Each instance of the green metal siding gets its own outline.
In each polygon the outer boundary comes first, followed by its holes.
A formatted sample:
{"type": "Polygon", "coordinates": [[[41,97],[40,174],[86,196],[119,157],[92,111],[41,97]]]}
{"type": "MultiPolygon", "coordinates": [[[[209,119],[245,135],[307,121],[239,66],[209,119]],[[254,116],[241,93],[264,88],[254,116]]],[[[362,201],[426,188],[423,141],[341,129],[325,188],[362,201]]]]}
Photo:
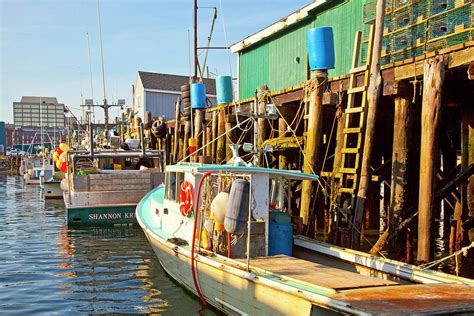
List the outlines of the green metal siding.
{"type": "Polygon", "coordinates": [[[240,53],[239,94],[241,100],[254,96],[255,89],[266,83],[271,91],[275,91],[283,89],[302,83],[306,78],[307,50],[307,29],[311,27],[324,26],[332,26],[334,33],[336,68],[329,71],[329,76],[332,77],[348,73],[350,69],[352,56],[355,32],[364,28],[362,14],[363,0],[347,0],[336,6],[317,13],[313,16],[288,29],[278,33],[274,36],[264,40],[256,46],[252,46],[240,53]],[[295,60],[296,56],[300,59],[299,64],[295,60]]]}
{"type": "Polygon", "coordinates": [[[268,82],[269,74],[268,64],[269,46],[267,45],[259,45],[240,56],[239,65],[239,93],[240,99],[248,98],[254,96],[255,91],[259,86],[268,82]],[[245,97],[241,94],[245,91],[245,97]]]}

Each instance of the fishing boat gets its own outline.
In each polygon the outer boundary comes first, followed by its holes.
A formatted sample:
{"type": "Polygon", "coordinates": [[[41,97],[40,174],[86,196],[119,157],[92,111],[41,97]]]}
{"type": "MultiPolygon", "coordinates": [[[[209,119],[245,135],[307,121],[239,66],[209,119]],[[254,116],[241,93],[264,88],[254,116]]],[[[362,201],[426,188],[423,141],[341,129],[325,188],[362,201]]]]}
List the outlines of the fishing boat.
{"type": "Polygon", "coordinates": [[[98,152],[72,151],[67,151],[67,171],[61,185],[65,205],[67,212],[67,219],[68,225],[129,225],[136,224],[135,209],[138,202],[152,189],[164,181],[163,167],[164,163],[164,156],[162,151],[132,152],[111,150],[98,152]]]}
{"type": "Polygon", "coordinates": [[[38,156],[34,155],[25,155],[22,160],[20,169],[23,171],[24,183],[27,185],[40,185],[40,176],[43,169],[43,157],[38,156]]]}
{"type": "Polygon", "coordinates": [[[198,296],[204,304],[208,304],[228,314],[249,315],[267,314],[272,315],[288,315],[351,314],[366,315],[386,313],[401,314],[467,313],[474,311],[474,280],[455,276],[327,244],[301,236],[294,236],[290,219],[293,206],[289,197],[292,190],[302,180],[317,181],[318,176],[292,171],[246,166],[192,164],[187,163],[166,166],[165,184],[154,189],[141,200],[136,209],[136,217],[147,237],[159,261],[168,274],[186,288],[198,296]]]}
{"type": "Polygon", "coordinates": [[[63,197],[63,192],[61,188],[61,182],[64,177],[64,174],[60,172],[56,172],[53,176],[45,181],[44,180],[43,187],[43,194],[45,199],[62,199],[63,197]]]}

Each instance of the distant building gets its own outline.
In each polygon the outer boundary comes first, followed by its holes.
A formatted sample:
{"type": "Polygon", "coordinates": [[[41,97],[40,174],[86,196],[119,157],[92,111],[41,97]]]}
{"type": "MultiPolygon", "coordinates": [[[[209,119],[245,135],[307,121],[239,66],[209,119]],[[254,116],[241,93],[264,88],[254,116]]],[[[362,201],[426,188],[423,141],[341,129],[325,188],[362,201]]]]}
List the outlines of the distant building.
{"type": "Polygon", "coordinates": [[[8,133],[7,138],[11,138],[12,142],[11,147],[15,147],[22,148],[33,142],[34,143],[48,142],[55,137],[57,143],[65,133],[65,105],[58,102],[55,97],[39,97],[23,96],[20,102],[13,102],[14,130],[8,133]]]}
{"type": "MultiPolygon", "coordinates": [[[[185,76],[138,71],[133,93],[132,108],[136,116],[140,117],[144,122],[145,114],[148,110],[152,115],[152,117],[164,116],[165,120],[169,120],[174,119],[175,113],[175,103],[180,94],[180,86],[184,85],[189,83],[189,77],[185,76]]],[[[211,79],[203,79],[203,82],[206,86],[206,91],[207,95],[214,107],[216,103],[216,97],[215,80],[211,79]]]]}
{"type": "Polygon", "coordinates": [[[15,128],[20,128],[27,127],[34,128],[43,126],[44,127],[48,127],[60,129],[64,129],[65,119],[64,104],[60,104],[55,97],[37,97],[23,96],[20,102],[14,102],[13,105],[14,122],[15,128]]]}

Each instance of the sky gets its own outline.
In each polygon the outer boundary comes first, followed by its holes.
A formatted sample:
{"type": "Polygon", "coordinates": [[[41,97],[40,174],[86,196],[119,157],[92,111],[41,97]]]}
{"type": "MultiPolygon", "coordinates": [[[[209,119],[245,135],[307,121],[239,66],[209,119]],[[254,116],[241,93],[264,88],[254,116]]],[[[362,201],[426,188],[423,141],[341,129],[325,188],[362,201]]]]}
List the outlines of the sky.
{"type": "MultiPolygon", "coordinates": [[[[23,96],[40,96],[57,97],[59,102],[67,105],[75,114],[80,116],[82,99],[92,99],[92,93],[96,103],[103,100],[103,92],[98,21],[97,0],[0,0],[0,121],[13,122],[12,104],[23,96]],[[88,38],[90,43],[91,68],[89,67],[88,38]]],[[[130,106],[132,89],[138,70],[184,75],[190,75],[188,33],[193,44],[193,0],[99,0],[100,8],[106,88],[106,96],[109,103],[121,99],[126,99],[126,104],[130,106]]],[[[213,10],[205,7],[217,7],[218,14],[212,39],[211,46],[224,46],[233,44],[271,24],[309,3],[312,0],[199,0],[198,46],[206,46],[213,10]]],[[[223,50],[210,50],[208,58],[209,71],[215,74],[236,76],[236,55],[223,50]]],[[[118,107],[111,110],[113,117],[119,113],[118,107]]],[[[200,55],[200,62],[203,63],[203,51],[200,55]]],[[[104,116],[99,114],[97,118],[101,120],[104,116]]]]}

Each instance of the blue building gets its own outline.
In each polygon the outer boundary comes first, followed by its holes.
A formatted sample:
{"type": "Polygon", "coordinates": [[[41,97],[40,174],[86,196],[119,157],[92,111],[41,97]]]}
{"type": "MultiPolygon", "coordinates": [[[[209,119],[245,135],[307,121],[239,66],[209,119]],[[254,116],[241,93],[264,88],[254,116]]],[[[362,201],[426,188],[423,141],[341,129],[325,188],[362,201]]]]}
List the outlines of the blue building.
{"type": "Polygon", "coordinates": [[[5,122],[1,121],[0,122],[0,154],[6,153],[5,152],[7,147],[6,142],[6,129],[5,122]]]}

